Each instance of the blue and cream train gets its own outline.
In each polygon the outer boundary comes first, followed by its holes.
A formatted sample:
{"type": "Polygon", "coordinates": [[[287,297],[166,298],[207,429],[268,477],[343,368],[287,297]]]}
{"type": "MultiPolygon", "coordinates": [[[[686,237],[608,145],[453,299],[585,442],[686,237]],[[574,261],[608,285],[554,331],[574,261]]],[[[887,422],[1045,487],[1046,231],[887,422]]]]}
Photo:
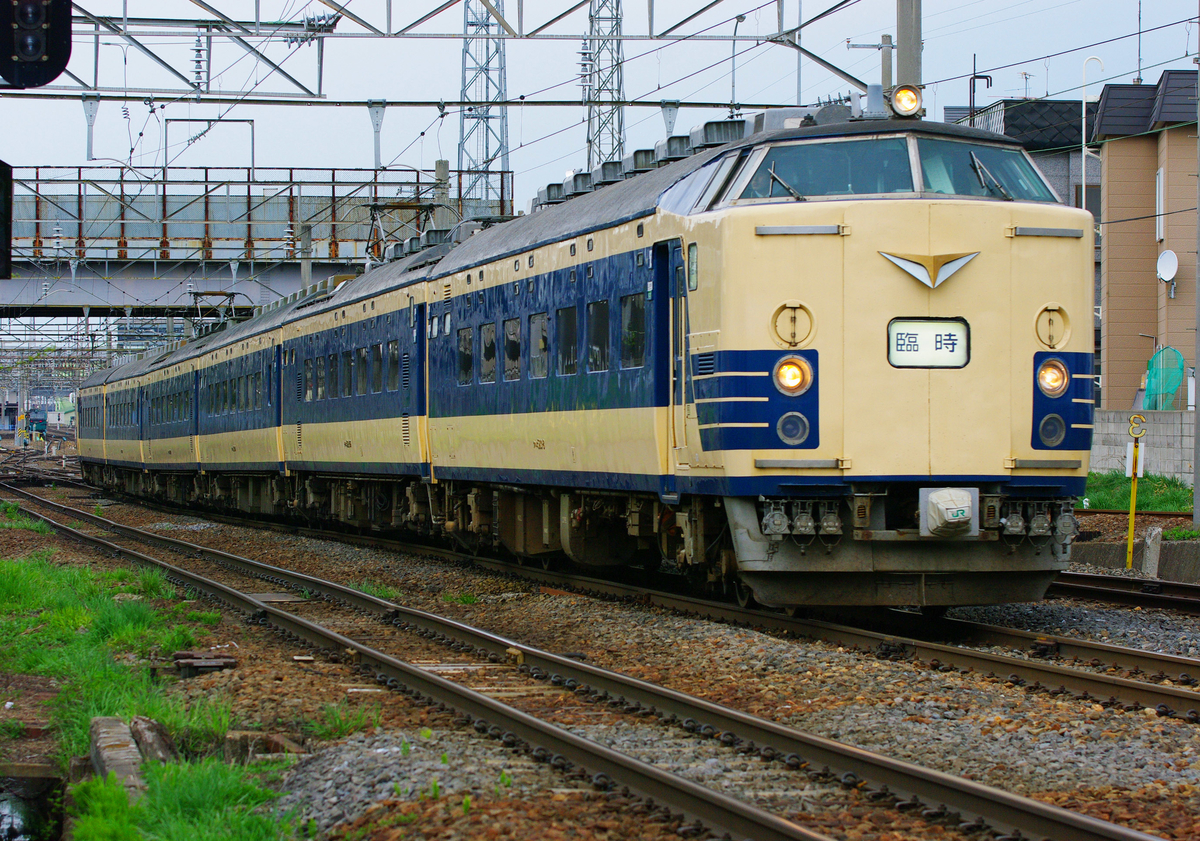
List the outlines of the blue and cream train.
{"type": "Polygon", "coordinates": [[[1063,206],[1023,150],[1005,136],[917,120],[852,120],[826,125],[787,110],[760,115],[740,141],[702,149],[713,124],[699,131],[692,155],[535,211],[409,255],[164,352],[94,375],[80,388],[80,452],[86,478],[96,485],[191,505],[381,530],[411,529],[472,548],[501,550],[537,562],[565,556],[582,565],[677,563],[698,584],[772,605],[853,604],[953,605],[1038,599],[1070,556],[1074,499],[1084,490],[1092,428],[1092,220],[1086,211],[1063,206]]]}

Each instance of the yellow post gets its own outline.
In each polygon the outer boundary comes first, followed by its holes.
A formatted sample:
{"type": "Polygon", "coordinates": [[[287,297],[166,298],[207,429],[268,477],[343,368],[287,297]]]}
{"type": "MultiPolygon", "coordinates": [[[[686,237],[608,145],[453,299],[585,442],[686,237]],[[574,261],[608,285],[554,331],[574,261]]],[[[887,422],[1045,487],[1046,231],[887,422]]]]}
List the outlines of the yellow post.
{"type": "Polygon", "coordinates": [[[1137,490],[1139,451],[1139,441],[1136,437],[1133,444],[1132,473],[1131,498],[1130,505],[1126,565],[1127,571],[1132,569],[1133,548],[1135,529],[1135,518],[1137,490]]]}
{"type": "Polygon", "coordinates": [[[1134,542],[1137,484],[1139,469],[1139,452],[1140,438],[1146,434],[1146,429],[1141,426],[1145,421],[1144,416],[1136,414],[1130,417],[1130,426],[1129,431],[1133,441],[1131,469],[1131,496],[1128,531],[1126,568],[1132,571],[1133,544],[1134,542]]]}

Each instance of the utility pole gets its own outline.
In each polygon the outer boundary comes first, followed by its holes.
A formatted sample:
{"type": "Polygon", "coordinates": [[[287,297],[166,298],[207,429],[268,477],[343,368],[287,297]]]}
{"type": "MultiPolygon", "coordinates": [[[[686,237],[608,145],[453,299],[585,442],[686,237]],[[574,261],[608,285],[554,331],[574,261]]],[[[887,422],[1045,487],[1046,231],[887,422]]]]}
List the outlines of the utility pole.
{"type": "MultiPolygon", "coordinates": [[[[1194,422],[1200,414],[1200,400],[1196,400],[1197,405],[1193,410],[1193,437],[1194,441],[1193,462],[1193,528],[1200,528],[1200,435],[1195,434],[1200,430],[1200,425],[1194,422]]],[[[1197,379],[1196,375],[1200,370],[1200,210],[1197,210],[1197,237],[1196,286],[1194,298],[1195,323],[1197,330],[1195,337],[1195,350],[1193,376],[1197,379]]],[[[1200,122],[1200,73],[1197,72],[1197,117],[1200,122]]],[[[1200,136],[1197,140],[1197,158],[1198,174],[1200,174],[1200,136]]],[[[1200,207],[1200,177],[1197,177],[1197,206],[1200,207]]],[[[1200,71],[1200,57],[1193,59],[1200,71]]],[[[1196,384],[1200,391],[1200,381],[1196,384]]]]}
{"type": "Polygon", "coordinates": [[[922,0],[897,0],[897,83],[901,84],[922,85],[922,0]]]}

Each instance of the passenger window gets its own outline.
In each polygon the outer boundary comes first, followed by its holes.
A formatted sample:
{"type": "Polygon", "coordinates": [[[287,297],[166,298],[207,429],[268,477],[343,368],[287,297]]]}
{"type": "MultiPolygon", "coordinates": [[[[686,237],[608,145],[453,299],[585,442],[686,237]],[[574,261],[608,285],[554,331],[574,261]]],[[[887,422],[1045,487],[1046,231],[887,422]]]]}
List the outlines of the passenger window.
{"type": "Polygon", "coordinates": [[[257,372],[254,376],[254,408],[259,411],[263,406],[262,372],[257,372]]]}
{"type": "Polygon", "coordinates": [[[371,380],[372,384],[371,389],[372,393],[379,393],[383,391],[383,344],[376,344],[371,347],[372,363],[372,376],[371,380]]]}
{"type": "Polygon", "coordinates": [[[548,313],[539,313],[529,316],[530,378],[545,378],[548,374],[548,359],[549,351],[548,328],[548,313]]]}
{"type": "Polygon", "coordinates": [[[313,400],[314,390],[314,367],[312,359],[304,359],[304,402],[310,402],[313,400]]]}
{"type": "Polygon", "coordinates": [[[339,356],[335,353],[328,356],[328,378],[327,389],[330,398],[336,398],[340,396],[339,387],[339,356]]]}
{"type": "Polygon", "coordinates": [[[593,372],[607,371],[609,367],[609,311],[608,300],[588,303],[587,310],[588,371],[593,372]]]}
{"type": "Polygon", "coordinates": [[[433,339],[437,338],[440,319],[440,316],[431,316],[429,322],[429,338],[433,339]]]}
{"type": "Polygon", "coordinates": [[[314,359],[316,378],[316,393],[315,398],[322,401],[326,396],[326,361],[323,355],[314,359]]]}
{"type": "Polygon", "coordinates": [[[520,319],[509,319],[504,322],[504,342],[505,356],[504,379],[508,381],[520,380],[521,372],[521,360],[520,319]]]}
{"type": "Polygon", "coordinates": [[[342,396],[347,397],[353,395],[353,388],[354,362],[353,351],[342,351],[342,396]]]}
{"type": "Polygon", "coordinates": [[[556,318],[557,364],[557,374],[562,375],[573,375],[577,373],[578,351],[577,320],[577,307],[572,307],[557,309],[556,318]]]}
{"type": "Polygon", "coordinates": [[[390,340],[387,345],[388,353],[388,383],[387,387],[389,391],[397,391],[399,387],[400,371],[399,373],[400,362],[399,345],[398,340],[390,340]]]}
{"type": "Polygon", "coordinates": [[[687,276],[687,284],[689,291],[695,291],[698,287],[698,245],[691,242],[688,247],[687,276]]]}
{"type": "Polygon", "coordinates": [[[496,323],[489,323],[480,326],[480,345],[481,351],[479,379],[481,383],[491,383],[496,381],[496,323]]]}
{"type": "Polygon", "coordinates": [[[472,345],[473,339],[473,328],[461,328],[457,333],[458,339],[457,345],[458,353],[458,384],[463,385],[468,385],[472,383],[474,362],[472,345]]]}
{"type": "Polygon", "coordinates": [[[370,371],[369,366],[369,352],[368,348],[364,347],[357,350],[356,369],[356,394],[365,396],[368,392],[369,376],[370,371]]]}
{"type": "Polygon", "coordinates": [[[621,297],[621,368],[635,368],[644,366],[646,338],[645,309],[645,293],[621,297]]]}
{"type": "Polygon", "coordinates": [[[238,378],[239,388],[238,411],[245,411],[249,406],[248,392],[248,378],[244,376],[238,378]]]}

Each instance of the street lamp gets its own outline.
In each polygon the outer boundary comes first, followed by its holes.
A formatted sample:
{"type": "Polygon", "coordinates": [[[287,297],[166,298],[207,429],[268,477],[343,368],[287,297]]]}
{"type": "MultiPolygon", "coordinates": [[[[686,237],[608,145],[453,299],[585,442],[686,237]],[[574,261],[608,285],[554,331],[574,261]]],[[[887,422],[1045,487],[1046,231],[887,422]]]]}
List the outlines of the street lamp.
{"type": "Polygon", "coordinates": [[[736,40],[738,25],[745,20],[745,16],[739,14],[735,19],[735,24],[733,32],[733,38],[731,42],[731,96],[730,119],[736,118],[736,51],[737,47],[736,40]]]}

